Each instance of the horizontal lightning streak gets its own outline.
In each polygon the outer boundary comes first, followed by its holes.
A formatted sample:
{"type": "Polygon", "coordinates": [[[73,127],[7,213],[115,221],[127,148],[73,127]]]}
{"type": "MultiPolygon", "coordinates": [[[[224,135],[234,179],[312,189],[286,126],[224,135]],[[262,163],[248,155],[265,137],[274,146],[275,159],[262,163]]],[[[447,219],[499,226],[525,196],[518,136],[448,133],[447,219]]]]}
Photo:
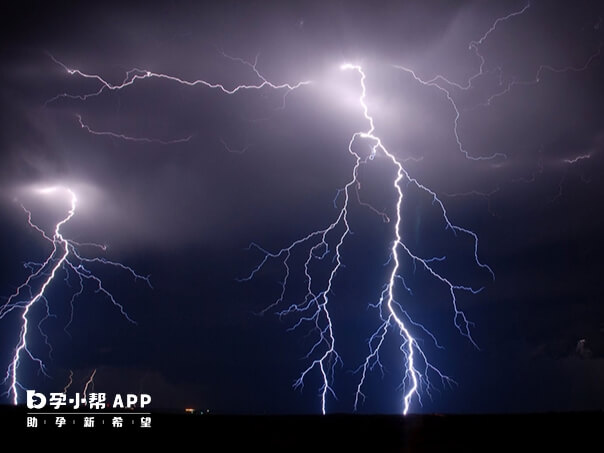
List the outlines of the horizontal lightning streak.
{"type": "MultiPolygon", "coordinates": [[[[285,92],[280,109],[284,109],[287,95],[292,91],[312,83],[311,81],[301,81],[294,84],[288,83],[277,84],[270,81],[257,69],[258,55],[253,63],[222,53],[225,58],[241,63],[250,68],[259,80],[257,84],[242,84],[229,88],[220,83],[212,83],[202,79],[188,80],[172,75],[134,68],[126,72],[126,76],[121,83],[113,84],[97,74],[90,74],[77,69],[70,68],[50,54],[47,54],[51,60],[65,70],[69,75],[73,75],[98,82],[101,86],[95,91],[80,95],[65,93],[58,94],[45,102],[45,106],[61,99],[67,99],[84,101],[100,95],[106,91],[115,92],[125,89],[133,85],[138,81],[146,79],[158,79],[172,82],[189,87],[201,86],[212,89],[216,89],[227,95],[234,95],[241,91],[252,90],[261,90],[266,88],[285,92]]],[[[168,140],[164,140],[156,138],[133,136],[110,131],[98,131],[93,129],[88,125],[84,123],[81,116],[76,115],[80,126],[89,133],[98,136],[107,136],[132,142],[147,143],[154,143],[164,145],[169,145],[187,142],[192,139],[194,135],[168,140]]],[[[223,140],[225,147],[229,149],[226,145],[223,140]]]]}
{"type": "Polygon", "coordinates": [[[87,131],[89,133],[93,135],[103,136],[107,136],[127,141],[145,143],[154,143],[164,145],[169,145],[189,142],[193,137],[193,135],[190,135],[184,138],[175,139],[171,140],[164,140],[152,138],[142,137],[134,137],[109,131],[100,131],[94,130],[88,125],[83,122],[82,117],[78,114],[76,117],[79,123],[80,127],[87,131]]]}

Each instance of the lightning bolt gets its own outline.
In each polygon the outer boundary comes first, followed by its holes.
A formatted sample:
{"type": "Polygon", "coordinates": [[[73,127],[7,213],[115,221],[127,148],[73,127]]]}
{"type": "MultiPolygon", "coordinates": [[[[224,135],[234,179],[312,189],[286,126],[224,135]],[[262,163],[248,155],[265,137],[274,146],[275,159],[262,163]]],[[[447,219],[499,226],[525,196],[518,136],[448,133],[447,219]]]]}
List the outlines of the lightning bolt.
{"type": "MultiPolygon", "coordinates": [[[[467,234],[474,240],[474,258],[479,267],[485,269],[494,277],[493,272],[489,266],[480,262],[478,255],[478,238],[475,233],[451,223],[443,204],[434,192],[412,178],[394,154],[389,151],[375,132],[375,125],[367,104],[366,74],[360,65],[344,64],[340,68],[345,71],[355,71],[360,77],[361,94],[358,101],[367,125],[367,130],[355,132],[349,141],[348,152],[354,159],[354,164],[349,182],[339,191],[334,204],[342,193],[343,201],[334,221],[324,229],[315,231],[276,252],[271,252],[254,243],[249,246],[261,252],[264,256],[257,266],[242,280],[249,281],[272,259],[281,260],[285,270],[280,295],[274,303],[265,308],[264,313],[279,306],[284,302],[287,284],[291,271],[289,261],[295,248],[308,247],[304,269],[307,292],[302,302],[293,304],[277,313],[281,316],[295,313],[300,317],[290,330],[296,329],[305,323],[310,323],[317,338],[306,357],[316,356],[293,384],[295,388],[303,387],[306,377],[314,370],[318,371],[322,384],[320,388],[321,410],[326,413],[328,396],[337,397],[332,387],[336,365],[342,361],[335,347],[334,327],[329,309],[330,298],[333,294],[334,279],[343,266],[341,249],[351,231],[349,220],[349,210],[352,189],[358,194],[358,173],[360,165],[367,164],[379,154],[387,158],[396,171],[392,186],[396,194],[395,217],[390,253],[392,266],[379,302],[371,306],[380,310],[381,325],[369,340],[370,351],[364,362],[357,370],[361,375],[355,398],[355,410],[364,396],[362,389],[368,371],[377,365],[381,367],[379,357],[380,349],[389,331],[395,328],[402,339],[401,348],[405,358],[405,372],[403,380],[403,413],[407,414],[414,396],[418,395],[420,386],[432,387],[427,373],[436,373],[443,383],[450,384],[455,382],[428,362],[425,354],[411,332],[411,326],[424,332],[440,347],[435,337],[422,325],[412,320],[395,298],[395,290],[398,281],[405,281],[399,274],[401,266],[401,253],[405,253],[415,262],[419,263],[431,275],[446,286],[450,294],[454,311],[454,321],[456,328],[476,346],[470,332],[470,322],[457,306],[456,291],[467,291],[476,294],[483,288],[476,289],[452,283],[433,268],[432,263],[444,258],[422,258],[414,254],[405,244],[401,236],[403,190],[401,182],[405,179],[432,197],[433,201],[441,210],[447,228],[455,234],[467,234]],[[310,267],[313,260],[324,260],[329,254],[332,247],[334,256],[325,285],[315,285],[310,267]],[[355,145],[362,140],[370,142],[371,153],[365,158],[355,151],[355,145]]],[[[387,215],[370,207],[386,221],[391,221],[387,215]]]]}
{"type": "Polygon", "coordinates": [[[131,274],[134,278],[143,280],[150,286],[149,276],[141,276],[128,266],[99,257],[87,257],[77,249],[82,246],[95,246],[103,250],[105,246],[97,244],[82,244],[71,240],[63,236],[62,227],[70,221],[76,212],[77,198],[74,192],[68,188],[60,187],[49,187],[38,191],[39,196],[47,196],[58,193],[67,195],[69,200],[69,209],[66,216],[55,225],[52,235],[47,234],[43,229],[33,223],[31,212],[24,208],[29,226],[39,233],[52,247],[52,251],[42,263],[25,263],[31,273],[0,308],[0,321],[14,311],[20,312],[19,321],[21,326],[13,356],[9,364],[2,385],[9,384],[6,394],[16,406],[19,401],[19,389],[26,389],[17,375],[22,360],[28,359],[37,364],[41,372],[47,375],[45,363],[32,352],[28,344],[28,338],[31,334],[30,323],[36,307],[43,301],[46,305],[46,317],[37,325],[50,349],[48,338],[41,329],[41,323],[51,314],[46,295],[48,288],[57,280],[57,276],[62,270],[65,274],[65,282],[69,282],[70,273],[77,275],[80,288],[72,297],[70,303],[72,309],[70,323],[73,316],[73,302],[83,292],[85,283],[90,283],[96,292],[104,294],[128,322],[137,324],[127,313],[124,308],[104,286],[102,280],[94,274],[87,266],[93,263],[116,267],[131,274]]]}

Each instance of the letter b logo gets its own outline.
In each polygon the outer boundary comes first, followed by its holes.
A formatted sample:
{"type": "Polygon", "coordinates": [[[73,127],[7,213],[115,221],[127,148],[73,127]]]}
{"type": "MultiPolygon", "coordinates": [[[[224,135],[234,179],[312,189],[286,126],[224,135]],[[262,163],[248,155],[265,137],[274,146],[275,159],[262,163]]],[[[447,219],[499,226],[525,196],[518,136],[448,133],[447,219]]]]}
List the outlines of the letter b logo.
{"type": "Polygon", "coordinates": [[[46,398],[44,394],[38,393],[34,390],[27,390],[27,409],[41,409],[45,407],[46,403],[46,398]]]}

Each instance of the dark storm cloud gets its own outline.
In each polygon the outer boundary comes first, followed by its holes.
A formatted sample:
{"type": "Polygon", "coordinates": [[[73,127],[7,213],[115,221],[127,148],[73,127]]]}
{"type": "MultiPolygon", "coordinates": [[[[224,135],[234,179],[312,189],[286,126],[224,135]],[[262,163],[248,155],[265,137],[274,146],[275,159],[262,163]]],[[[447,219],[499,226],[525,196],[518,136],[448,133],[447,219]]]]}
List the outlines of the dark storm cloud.
{"type": "MultiPolygon", "coordinates": [[[[602,6],[589,2],[534,2],[524,15],[505,23],[484,42],[485,74],[470,92],[453,91],[460,110],[459,135],[470,155],[507,154],[508,160],[469,162],[457,149],[453,133],[454,110],[441,91],[421,85],[392,65],[411,67],[425,80],[437,74],[462,82],[476,72],[480,63],[467,44],[485,34],[495,18],[523,8],[524,2],[330,2],[290,3],[222,2],[207,6],[191,3],[157,6],[61,5],[34,13],[20,5],[5,6],[0,94],[2,117],[0,171],[8,229],[15,231],[11,198],[29,184],[66,182],[87,187],[90,194],[70,228],[79,239],[111,244],[116,255],[150,267],[156,289],[145,305],[137,304],[143,321],[138,334],[148,340],[157,357],[132,352],[133,367],[158,368],[170,387],[177,378],[226,396],[230,387],[256,411],[263,405],[261,396],[249,396],[251,386],[270,392],[266,381],[284,360],[279,392],[304,411],[313,405],[286,392],[300,364],[285,350],[272,362],[260,352],[282,338],[281,325],[247,316],[272,298],[268,282],[252,289],[233,284],[234,279],[248,272],[255,256],[241,249],[253,240],[275,249],[332,220],[334,195],[348,180],[353,159],[345,152],[351,134],[364,125],[358,105],[359,81],[337,69],[344,61],[362,62],[367,71],[368,103],[383,141],[397,156],[423,158],[407,164],[409,171],[440,194],[490,193],[489,197],[472,195],[444,197],[453,221],[476,230],[481,238],[480,256],[494,268],[498,278],[479,298],[463,300],[474,310],[479,340],[490,353],[473,355],[465,369],[450,359],[457,381],[467,383],[494,376],[493,368],[502,357],[513,356],[509,377],[531,357],[557,361],[559,378],[579,340],[588,337],[595,358],[601,358],[602,330],[601,288],[602,216],[595,201],[602,193],[604,119],[603,58],[597,56],[584,71],[539,71],[541,64],[557,68],[581,68],[603,45],[602,6]],[[95,82],[67,75],[45,52],[67,65],[118,83],[133,66],[186,79],[218,81],[227,86],[258,82],[250,68],[222,56],[220,51],[252,61],[258,54],[258,69],[274,83],[314,82],[289,94],[281,111],[284,92],[252,91],[231,96],[203,87],[186,87],[160,80],[144,80],[125,90],[81,101],[60,99],[44,104],[59,93],[80,94],[97,90],[95,82]],[[167,141],[192,135],[191,141],[172,145],[137,143],[89,133],[78,124],[77,114],[91,129],[167,141]],[[250,385],[240,383],[237,375],[255,367],[256,362],[266,367],[250,385]],[[518,82],[509,93],[484,106],[490,96],[511,81],[518,82]],[[229,153],[224,144],[234,149],[248,149],[243,153],[229,153]]],[[[422,208],[417,194],[410,193],[405,209],[406,231],[423,251],[456,255],[429,208],[422,208]]],[[[381,209],[391,209],[391,195],[379,191],[380,174],[366,170],[363,198],[381,209]]],[[[359,210],[358,228],[374,234],[382,227],[380,218],[359,210]]],[[[478,397],[451,403],[450,410],[478,410],[478,397]]],[[[514,410],[548,409],[547,402],[526,400],[517,402],[514,410]]],[[[596,372],[585,362],[573,379],[590,381],[596,372]]],[[[212,402],[231,410],[248,410],[232,401],[215,396],[212,402]]],[[[8,251],[1,257],[4,268],[17,265],[8,251]]],[[[538,370],[526,375],[535,387],[544,374],[538,370]]],[[[97,359],[110,367],[119,353],[97,359]]],[[[352,269],[365,258],[351,253],[352,269]]],[[[507,406],[505,401],[492,401],[492,411],[507,406]]],[[[598,402],[604,395],[592,389],[598,402]]]]}

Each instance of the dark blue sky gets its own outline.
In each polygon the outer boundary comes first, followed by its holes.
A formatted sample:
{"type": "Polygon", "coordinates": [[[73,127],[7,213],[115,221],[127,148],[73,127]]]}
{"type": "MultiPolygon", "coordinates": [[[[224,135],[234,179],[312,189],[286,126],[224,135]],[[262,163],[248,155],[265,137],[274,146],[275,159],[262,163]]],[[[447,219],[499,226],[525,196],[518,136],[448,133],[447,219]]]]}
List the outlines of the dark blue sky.
{"type": "MultiPolygon", "coordinates": [[[[179,408],[188,405],[229,413],[319,413],[319,373],[312,371],[302,392],[290,386],[310,362],[303,358],[313,344],[306,327],[287,333],[297,318],[257,313],[279,298],[283,261],[272,261],[250,282],[237,282],[259,264],[263,254],[245,248],[253,241],[274,252],[335,220],[334,196],[349,181],[354,161],[347,149],[351,135],[367,128],[358,101],[360,88],[358,75],[338,69],[344,61],[362,64],[367,76],[367,104],[375,120],[376,133],[412,176],[433,190],[445,204],[451,221],[479,234],[479,258],[496,272],[495,281],[473,261],[473,241],[446,229],[440,212],[427,195],[403,180],[402,237],[417,256],[448,256],[436,268],[453,281],[486,289],[477,295],[459,294],[459,304],[473,324],[472,333],[479,350],[456,330],[447,290],[408,259],[402,259],[402,272],[414,295],[397,289],[397,298],[414,319],[430,329],[446,349],[437,349],[416,329],[431,363],[459,383],[450,389],[432,378],[437,390],[412,405],[412,412],[497,412],[604,409],[604,310],[602,290],[603,217],[601,207],[604,135],[603,58],[603,7],[595,2],[533,2],[524,13],[501,23],[479,46],[485,67],[467,91],[443,83],[459,110],[458,135],[471,156],[507,155],[507,159],[467,160],[459,150],[453,133],[455,110],[441,89],[421,84],[395,65],[411,68],[425,81],[439,75],[462,85],[480,69],[480,59],[467,45],[483,37],[497,18],[522,9],[526,2],[414,2],[224,2],[202,5],[191,2],[152,7],[141,4],[3,6],[1,40],[0,103],[0,233],[5,240],[0,255],[0,295],[7,296],[28,276],[23,262],[44,259],[50,248],[30,229],[15,197],[32,210],[34,220],[47,227],[67,213],[67,200],[44,204],[26,188],[60,183],[79,191],[79,211],[63,231],[73,240],[108,244],[105,256],[151,276],[152,289],[114,269],[94,268],[138,325],[128,324],[107,300],[88,289],[76,302],[70,338],[63,330],[73,289],[57,280],[46,295],[55,316],[44,324],[53,348],[52,358],[38,332],[30,334],[31,349],[47,361],[50,379],[40,375],[25,360],[19,373],[25,386],[51,391],[62,390],[72,369],[76,390],[96,368],[95,389],[108,392],[144,391],[152,394],[156,406],[179,408]],[[289,93],[282,108],[285,90],[250,90],[231,95],[202,86],[189,87],[158,78],[139,80],[130,87],[83,100],[63,98],[44,103],[60,93],[79,95],[99,90],[98,82],[69,74],[50,58],[118,85],[132,68],[233,86],[259,83],[251,68],[222,54],[253,61],[258,54],[257,69],[274,84],[312,82],[289,93]],[[192,136],[188,142],[165,145],[92,134],[78,124],[77,114],[92,130],[167,141],[192,136]],[[511,90],[486,102],[506,87],[511,90]]],[[[330,298],[337,349],[344,363],[336,369],[329,412],[351,412],[359,376],[351,372],[364,362],[369,335],[380,325],[376,311],[366,307],[379,299],[385,281],[393,225],[353,199],[350,208],[351,235],[341,249],[345,266],[338,271],[330,298]]],[[[384,377],[376,368],[366,381],[364,412],[400,412],[403,363],[395,334],[383,346],[384,377]]],[[[394,219],[396,195],[391,184],[396,173],[382,155],[360,169],[360,198],[394,219]]],[[[0,366],[7,366],[19,336],[17,311],[0,320],[0,366]]],[[[285,307],[304,296],[303,254],[292,256],[292,272],[285,307]]],[[[317,283],[325,282],[328,261],[317,264],[317,283]]],[[[369,152],[359,141],[358,153],[369,152]]]]}

